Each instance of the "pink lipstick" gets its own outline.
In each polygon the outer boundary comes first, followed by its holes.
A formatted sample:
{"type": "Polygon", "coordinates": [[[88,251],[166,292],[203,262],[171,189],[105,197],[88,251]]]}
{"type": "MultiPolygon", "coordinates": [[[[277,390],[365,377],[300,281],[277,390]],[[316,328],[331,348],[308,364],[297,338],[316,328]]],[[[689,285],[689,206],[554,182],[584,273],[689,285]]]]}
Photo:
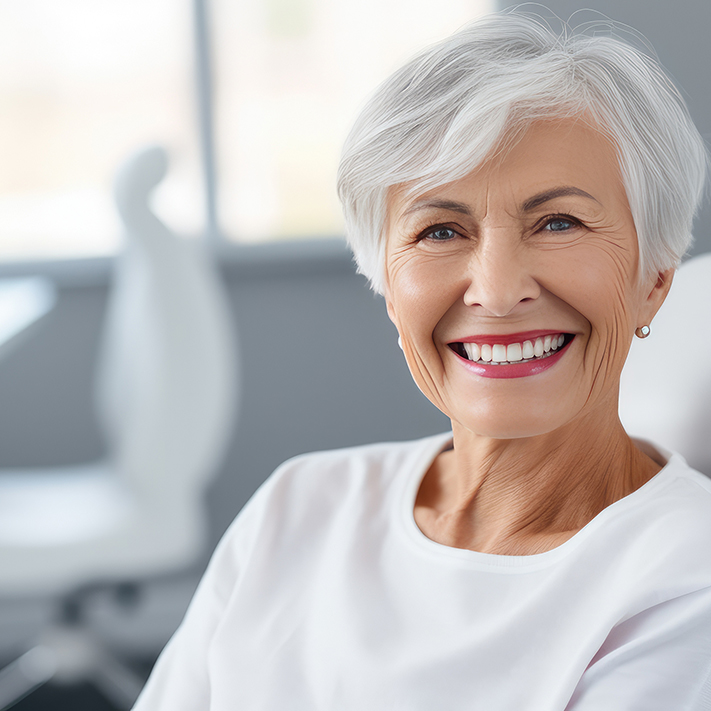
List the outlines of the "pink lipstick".
{"type": "Polygon", "coordinates": [[[550,368],[560,360],[575,336],[561,331],[539,330],[507,334],[484,334],[466,337],[449,343],[449,347],[466,367],[482,377],[497,378],[517,378],[538,374],[550,368]]]}

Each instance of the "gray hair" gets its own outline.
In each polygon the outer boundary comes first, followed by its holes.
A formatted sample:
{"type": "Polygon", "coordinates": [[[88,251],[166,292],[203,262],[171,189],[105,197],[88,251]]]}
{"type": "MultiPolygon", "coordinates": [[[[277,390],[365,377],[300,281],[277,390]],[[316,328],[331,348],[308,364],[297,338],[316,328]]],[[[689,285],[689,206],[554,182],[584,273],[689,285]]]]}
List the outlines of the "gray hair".
{"type": "Polygon", "coordinates": [[[344,208],[347,236],[360,272],[369,279],[374,290],[381,293],[384,287],[385,225],[389,189],[407,182],[409,192],[418,194],[466,176],[514,134],[534,120],[584,116],[609,138],[617,150],[623,181],[640,243],[640,273],[652,273],[676,266],[692,242],[691,225],[701,200],[707,169],[707,151],[681,96],[656,60],[632,45],[614,37],[580,33],[566,26],[557,34],[539,18],[511,11],[487,16],[422,52],[384,82],[365,106],[345,142],[338,177],[338,192],[344,208]]]}

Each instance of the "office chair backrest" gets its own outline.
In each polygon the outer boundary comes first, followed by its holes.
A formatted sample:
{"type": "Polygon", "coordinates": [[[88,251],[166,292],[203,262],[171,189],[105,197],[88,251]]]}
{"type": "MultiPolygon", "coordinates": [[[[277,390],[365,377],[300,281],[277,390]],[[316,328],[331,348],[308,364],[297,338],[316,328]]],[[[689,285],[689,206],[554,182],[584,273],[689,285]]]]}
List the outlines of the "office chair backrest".
{"type": "Polygon", "coordinates": [[[149,194],[166,174],[167,160],[165,150],[153,146],[138,153],[126,162],[115,180],[115,198],[126,232],[126,250],[119,258],[109,303],[97,377],[97,407],[114,465],[130,489],[146,506],[155,506],[158,511],[183,503],[190,508],[215,470],[233,427],[232,408],[237,399],[235,349],[232,321],[217,271],[203,242],[176,236],[157,218],[148,205],[149,194]]]}
{"type": "Polygon", "coordinates": [[[678,270],[668,297],[651,325],[651,335],[645,340],[634,339],[621,381],[620,413],[623,424],[631,435],[649,439],[682,454],[692,466],[711,477],[711,254],[703,254],[687,261],[678,270]]]}

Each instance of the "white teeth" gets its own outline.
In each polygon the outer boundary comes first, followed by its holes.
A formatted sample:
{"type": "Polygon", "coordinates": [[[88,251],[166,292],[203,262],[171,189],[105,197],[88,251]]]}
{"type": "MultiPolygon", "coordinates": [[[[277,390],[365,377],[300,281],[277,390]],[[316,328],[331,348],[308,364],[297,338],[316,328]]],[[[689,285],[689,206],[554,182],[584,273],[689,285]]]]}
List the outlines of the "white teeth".
{"type": "Polygon", "coordinates": [[[464,347],[470,360],[475,361],[479,360],[480,356],[480,350],[479,346],[475,343],[463,343],[464,347]]]}
{"type": "Polygon", "coordinates": [[[506,349],[506,360],[509,362],[516,362],[522,360],[522,345],[519,343],[515,343],[513,344],[509,344],[506,349]]]}
{"type": "Polygon", "coordinates": [[[470,342],[461,344],[468,359],[472,361],[499,364],[514,363],[529,360],[535,357],[539,358],[548,356],[564,345],[565,341],[565,334],[549,335],[542,338],[537,338],[533,341],[527,340],[522,343],[512,343],[507,345],[497,344],[478,344],[470,342]]]}
{"type": "Polygon", "coordinates": [[[507,350],[505,346],[498,344],[492,346],[492,360],[498,362],[502,362],[507,360],[507,350]]]}

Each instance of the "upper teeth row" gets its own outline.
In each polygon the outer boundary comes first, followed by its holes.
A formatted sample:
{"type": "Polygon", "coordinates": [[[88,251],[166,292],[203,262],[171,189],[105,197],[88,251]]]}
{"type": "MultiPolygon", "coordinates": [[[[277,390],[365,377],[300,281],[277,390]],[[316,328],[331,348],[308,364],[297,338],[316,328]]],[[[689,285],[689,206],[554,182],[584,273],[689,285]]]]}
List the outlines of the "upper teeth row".
{"type": "Polygon", "coordinates": [[[496,344],[492,346],[488,344],[462,343],[469,359],[473,361],[494,362],[517,362],[535,357],[540,357],[547,353],[556,350],[564,344],[564,334],[558,335],[549,335],[542,338],[537,338],[533,341],[527,340],[522,343],[513,343],[506,345],[496,344]]]}

